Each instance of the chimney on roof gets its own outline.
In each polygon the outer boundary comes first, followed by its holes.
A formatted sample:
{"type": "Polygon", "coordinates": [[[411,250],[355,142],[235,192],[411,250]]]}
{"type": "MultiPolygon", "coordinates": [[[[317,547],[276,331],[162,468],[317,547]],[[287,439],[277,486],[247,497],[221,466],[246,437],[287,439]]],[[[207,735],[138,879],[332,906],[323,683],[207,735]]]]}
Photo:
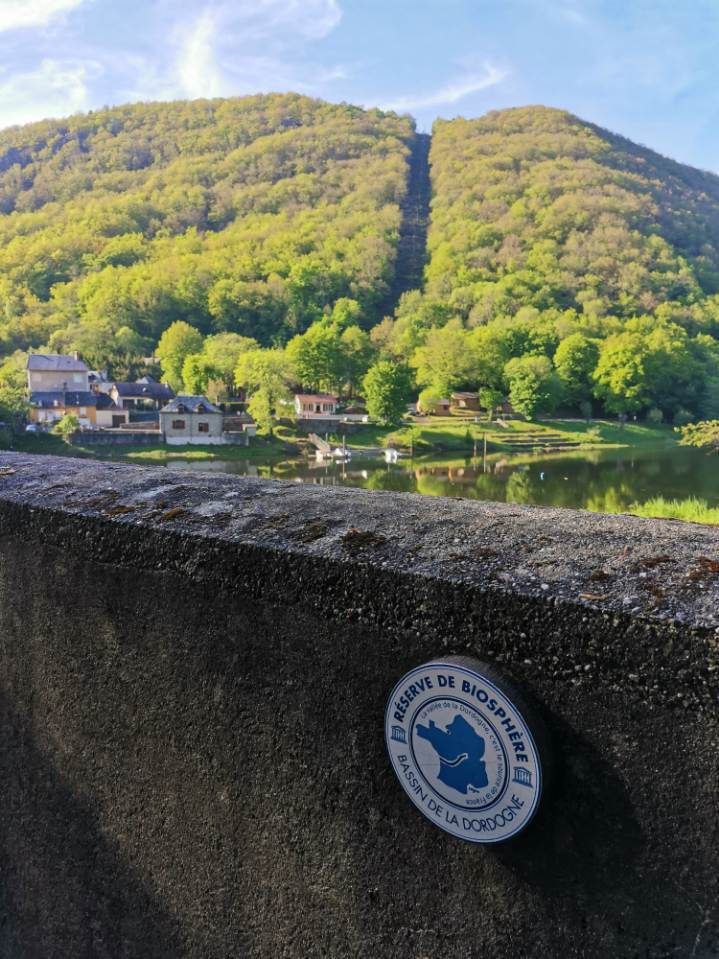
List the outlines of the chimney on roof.
{"type": "Polygon", "coordinates": [[[80,361],[80,353],[78,350],[74,350],[72,354],[73,358],[77,361],[80,361]]]}

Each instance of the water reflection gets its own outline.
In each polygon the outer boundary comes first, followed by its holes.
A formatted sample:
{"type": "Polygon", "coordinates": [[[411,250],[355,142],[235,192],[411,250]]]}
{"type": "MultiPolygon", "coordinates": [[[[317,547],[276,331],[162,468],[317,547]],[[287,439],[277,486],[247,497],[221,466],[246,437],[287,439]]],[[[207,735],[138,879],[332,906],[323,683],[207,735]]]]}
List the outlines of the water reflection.
{"type": "Polygon", "coordinates": [[[719,457],[710,457],[699,451],[680,448],[592,451],[555,454],[511,456],[500,454],[484,459],[441,457],[405,459],[389,464],[378,458],[354,458],[348,463],[320,462],[313,459],[301,459],[274,463],[171,460],[167,465],[188,469],[295,480],[325,486],[354,486],[362,488],[537,505],[562,506],[606,512],[621,512],[633,504],[657,496],[681,499],[690,496],[706,499],[710,505],[719,505],[719,457]]]}

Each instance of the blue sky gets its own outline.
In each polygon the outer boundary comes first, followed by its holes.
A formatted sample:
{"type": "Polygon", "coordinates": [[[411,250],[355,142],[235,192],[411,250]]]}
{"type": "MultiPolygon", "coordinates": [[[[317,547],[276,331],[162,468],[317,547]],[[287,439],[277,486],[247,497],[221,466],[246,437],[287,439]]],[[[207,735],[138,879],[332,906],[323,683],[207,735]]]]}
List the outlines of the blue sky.
{"type": "Polygon", "coordinates": [[[719,0],[313,0],[0,0],[0,127],[129,101],[243,94],[274,90],[293,90],[333,100],[380,106],[413,113],[422,129],[429,129],[434,117],[478,116],[491,109],[536,103],[558,106],[681,160],[719,173],[719,0]]]}

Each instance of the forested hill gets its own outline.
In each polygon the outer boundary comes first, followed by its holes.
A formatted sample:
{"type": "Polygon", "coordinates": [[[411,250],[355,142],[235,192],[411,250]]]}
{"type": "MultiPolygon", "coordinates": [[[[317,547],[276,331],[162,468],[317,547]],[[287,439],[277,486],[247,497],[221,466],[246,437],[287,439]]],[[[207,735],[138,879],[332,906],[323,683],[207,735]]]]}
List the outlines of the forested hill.
{"type": "Polygon", "coordinates": [[[154,350],[161,333],[175,320],[186,320],[203,333],[230,331],[255,338],[262,344],[282,343],[308,325],[343,296],[359,302],[363,322],[370,327],[391,283],[414,128],[411,119],[289,94],[218,100],[132,105],[0,131],[0,353],[43,346],[59,351],[78,348],[91,363],[154,350]]]}
{"type": "Polygon", "coordinates": [[[431,156],[434,200],[430,238],[429,292],[446,299],[474,324],[514,312],[522,306],[573,308],[589,313],[626,317],[651,312],[665,302],[691,304],[719,291],[719,177],[677,163],[561,111],[538,106],[493,112],[477,120],[438,121],[435,126],[431,156]]]}
{"type": "Polygon", "coordinates": [[[257,394],[255,414],[269,424],[289,385],[367,393],[366,373],[374,371],[375,393],[394,397],[394,415],[418,389],[425,409],[454,389],[485,390],[486,403],[508,396],[515,409],[529,417],[554,410],[649,415],[656,420],[719,416],[719,178],[672,161],[559,110],[533,106],[494,112],[476,120],[437,121],[429,144],[409,117],[275,93],[239,99],[135,105],[0,132],[0,414],[4,381],[19,395],[26,349],[79,350],[92,366],[108,366],[114,377],[134,376],[149,352],[159,358],[162,373],[176,388],[201,393],[212,380],[257,394]]]}
{"type": "Polygon", "coordinates": [[[492,112],[477,120],[436,121],[430,155],[432,196],[424,290],[403,296],[393,320],[383,322],[373,335],[383,353],[396,359],[409,356],[425,409],[451,389],[489,389],[492,395],[509,395],[514,408],[529,416],[553,410],[649,414],[656,420],[670,417],[675,421],[719,415],[719,177],[678,164],[555,108],[528,107],[492,112]]]}

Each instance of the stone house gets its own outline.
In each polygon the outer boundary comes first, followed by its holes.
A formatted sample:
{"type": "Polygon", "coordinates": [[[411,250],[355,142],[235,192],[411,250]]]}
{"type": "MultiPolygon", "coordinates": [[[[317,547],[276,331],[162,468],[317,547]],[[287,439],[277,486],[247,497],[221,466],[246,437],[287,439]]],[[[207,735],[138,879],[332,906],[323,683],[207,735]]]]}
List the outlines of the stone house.
{"type": "Polygon", "coordinates": [[[168,445],[221,445],[227,442],[223,433],[223,412],[203,396],[178,395],[163,407],[159,412],[160,430],[168,445]]]}

